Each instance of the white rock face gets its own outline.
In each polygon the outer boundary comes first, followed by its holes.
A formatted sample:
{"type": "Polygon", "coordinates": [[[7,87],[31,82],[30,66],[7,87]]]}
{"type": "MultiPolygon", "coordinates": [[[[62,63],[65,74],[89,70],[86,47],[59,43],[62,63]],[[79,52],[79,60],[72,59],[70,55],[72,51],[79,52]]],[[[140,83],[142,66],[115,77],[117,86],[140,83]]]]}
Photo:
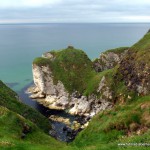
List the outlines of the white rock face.
{"type": "Polygon", "coordinates": [[[87,101],[87,97],[86,96],[82,96],[82,97],[78,99],[74,99],[72,96],[72,103],[74,106],[70,109],[69,113],[73,115],[78,115],[76,114],[84,115],[85,113],[89,113],[90,111],[90,103],[91,102],[87,101]]]}
{"type": "Polygon", "coordinates": [[[112,93],[111,89],[107,86],[107,82],[105,76],[103,76],[99,84],[99,86],[97,90],[97,92],[98,92],[104,97],[109,100],[113,99],[112,98],[112,93]]]}
{"type": "Polygon", "coordinates": [[[33,78],[35,85],[41,93],[45,93],[45,87],[44,76],[43,72],[39,66],[33,65],[33,78]]]}
{"type": "MultiPolygon", "coordinates": [[[[37,99],[38,102],[51,109],[62,110],[68,109],[70,114],[75,115],[79,115],[90,116],[92,117],[100,111],[103,110],[112,108],[112,104],[106,100],[102,98],[97,99],[96,95],[92,95],[88,97],[84,96],[79,96],[79,94],[76,90],[74,93],[70,94],[67,92],[62,82],[60,81],[55,85],[53,82],[53,76],[51,70],[48,66],[40,66],[33,64],[33,77],[35,85],[36,86],[29,89],[31,90],[29,90],[32,94],[30,97],[34,99],[37,99]]],[[[105,77],[103,77],[100,82],[98,87],[97,92],[104,93],[105,97],[110,98],[112,93],[109,91],[111,91],[106,85],[106,81],[105,77]]],[[[45,57],[52,57],[50,56],[45,54],[45,57]]]]}
{"type": "MultiPolygon", "coordinates": [[[[42,95],[45,95],[45,101],[44,99],[43,101],[43,105],[52,109],[65,109],[66,105],[68,104],[68,100],[69,94],[65,89],[65,88],[61,81],[57,81],[59,82],[55,85],[54,86],[52,72],[48,66],[43,66],[41,67],[34,64],[33,67],[33,77],[35,85],[35,88],[33,94],[29,97],[36,99],[43,98],[44,96],[42,95]],[[36,94],[35,92],[36,90],[36,94]]],[[[40,101],[41,102],[42,104],[42,101],[40,101]]]]}
{"type": "Polygon", "coordinates": [[[39,92],[44,94],[47,95],[55,95],[60,96],[58,97],[64,96],[68,97],[68,92],[66,92],[66,91],[63,84],[59,81],[58,82],[56,85],[54,85],[53,80],[52,73],[49,67],[47,66],[43,66],[41,67],[34,64],[33,67],[33,79],[36,87],[39,91],[39,92]]]}

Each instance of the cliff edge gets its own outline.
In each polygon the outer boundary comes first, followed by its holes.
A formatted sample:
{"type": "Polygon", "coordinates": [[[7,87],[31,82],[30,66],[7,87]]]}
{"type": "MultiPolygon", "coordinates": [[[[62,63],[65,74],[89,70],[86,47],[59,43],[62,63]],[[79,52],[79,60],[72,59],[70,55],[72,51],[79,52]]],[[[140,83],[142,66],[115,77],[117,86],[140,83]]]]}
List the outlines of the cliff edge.
{"type": "Polygon", "coordinates": [[[137,96],[144,95],[148,95],[150,90],[149,78],[150,66],[149,61],[150,59],[149,50],[150,44],[149,46],[150,33],[147,33],[140,41],[131,47],[125,47],[114,49],[108,50],[101,54],[99,58],[92,62],[84,52],[71,46],[65,49],[56,51],[51,51],[43,54],[43,56],[35,59],[32,66],[33,68],[33,77],[35,85],[34,87],[30,88],[30,92],[32,93],[31,98],[37,99],[38,102],[51,109],[68,110],[70,114],[76,115],[93,116],[102,110],[110,109],[118,102],[123,102],[131,100],[137,96]],[[146,46],[142,46],[143,43],[146,46]]]}

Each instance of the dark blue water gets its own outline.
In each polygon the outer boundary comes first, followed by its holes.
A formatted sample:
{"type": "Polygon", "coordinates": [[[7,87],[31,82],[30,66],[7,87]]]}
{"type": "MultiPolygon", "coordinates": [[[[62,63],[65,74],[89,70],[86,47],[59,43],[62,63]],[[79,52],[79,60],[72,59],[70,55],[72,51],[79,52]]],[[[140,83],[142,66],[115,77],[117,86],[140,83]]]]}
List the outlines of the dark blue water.
{"type": "Polygon", "coordinates": [[[150,27],[150,24],[129,24],[124,24],[24,24],[4,25],[0,25],[0,79],[7,83],[11,84],[16,83],[12,88],[16,91],[20,91],[24,87],[32,81],[32,71],[31,65],[34,58],[42,55],[42,53],[50,50],[66,48],[68,45],[72,45],[77,48],[82,49],[86,52],[91,59],[98,57],[100,53],[107,49],[123,46],[130,46],[139,40],[147,31],[150,27]]]}

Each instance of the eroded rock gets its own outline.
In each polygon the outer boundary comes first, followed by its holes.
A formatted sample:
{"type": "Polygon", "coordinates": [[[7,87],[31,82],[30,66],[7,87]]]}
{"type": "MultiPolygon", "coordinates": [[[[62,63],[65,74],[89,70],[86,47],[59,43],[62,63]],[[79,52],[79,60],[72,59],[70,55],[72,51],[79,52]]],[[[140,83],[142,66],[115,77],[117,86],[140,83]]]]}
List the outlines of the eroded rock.
{"type": "Polygon", "coordinates": [[[50,109],[62,110],[69,109],[69,113],[73,115],[78,115],[91,116],[91,117],[98,113],[98,112],[106,109],[110,109],[112,106],[111,102],[109,100],[113,99],[112,98],[112,92],[110,88],[107,85],[105,76],[103,76],[99,84],[99,86],[97,90],[102,96],[98,99],[96,95],[84,96],[83,96],[77,91],[76,91],[71,94],[69,94],[61,81],[58,81],[57,84],[54,84],[51,69],[47,66],[41,66],[41,67],[34,64],[33,67],[33,73],[35,86],[33,86],[27,90],[31,93],[32,93],[30,97],[37,100],[39,103],[50,109]]]}
{"type": "Polygon", "coordinates": [[[96,72],[101,72],[105,70],[107,70],[113,68],[118,64],[119,64],[127,52],[127,49],[129,48],[122,48],[125,50],[121,53],[119,53],[115,52],[115,49],[114,52],[111,51],[106,52],[102,53],[101,54],[99,58],[94,61],[93,67],[94,67],[96,72]]]}

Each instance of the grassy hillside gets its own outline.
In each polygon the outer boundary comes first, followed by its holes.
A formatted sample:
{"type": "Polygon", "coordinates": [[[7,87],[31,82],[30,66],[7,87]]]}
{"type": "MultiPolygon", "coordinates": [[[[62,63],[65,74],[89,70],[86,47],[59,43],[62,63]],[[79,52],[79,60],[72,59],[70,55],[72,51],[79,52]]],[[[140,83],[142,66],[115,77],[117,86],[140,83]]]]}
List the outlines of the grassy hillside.
{"type": "Polygon", "coordinates": [[[46,150],[50,150],[61,149],[61,147],[64,147],[64,144],[56,141],[56,140],[47,135],[33,123],[20,115],[16,113],[11,111],[5,107],[0,106],[0,149],[3,150],[42,150],[42,149],[46,150]]]}
{"type": "Polygon", "coordinates": [[[104,54],[109,53],[107,52],[112,52],[118,54],[123,53],[121,52],[125,52],[124,51],[129,49],[129,47],[118,47],[120,48],[110,49],[105,51],[104,54]]]}
{"type": "Polygon", "coordinates": [[[14,112],[15,112],[20,115],[31,121],[36,124],[39,128],[48,133],[48,130],[50,127],[48,120],[48,119],[35,110],[24,104],[16,98],[18,97],[16,93],[9,88],[1,81],[0,82],[0,106],[6,107],[7,108],[14,112]]]}
{"type": "MultiPolygon", "coordinates": [[[[109,111],[105,111],[100,113],[94,117],[87,128],[80,133],[79,134],[75,140],[71,145],[72,146],[80,148],[78,149],[101,150],[108,150],[112,149],[116,150],[118,149],[122,149],[123,147],[117,145],[120,143],[150,143],[150,96],[144,96],[146,97],[142,97],[131,103],[125,103],[121,105],[116,105],[113,109],[109,111]]],[[[145,149],[147,148],[142,147],[144,148],[133,146],[128,146],[124,149],[131,150],[129,149],[134,149],[138,150],[145,149]]]]}
{"type": "Polygon", "coordinates": [[[50,126],[48,119],[46,118],[38,112],[22,103],[17,99],[17,94],[9,88],[1,81],[0,82],[0,149],[3,150],[14,150],[40,150],[42,149],[47,150],[45,149],[50,150],[61,149],[62,146],[63,148],[65,144],[59,142],[52,138],[48,135],[48,130],[50,126]]]}
{"type": "MultiPolygon", "coordinates": [[[[128,52],[121,62],[114,68],[102,72],[96,73],[92,67],[92,63],[83,51],[74,49],[72,46],[64,50],[50,52],[52,53],[55,59],[51,60],[46,58],[38,58],[34,60],[34,63],[40,66],[45,65],[49,65],[52,70],[54,77],[54,82],[61,80],[64,84],[67,90],[70,92],[77,90],[86,95],[90,95],[93,93],[99,96],[102,96],[96,90],[102,77],[105,76],[106,80],[105,87],[110,88],[113,92],[113,97],[112,101],[115,106],[110,110],[106,110],[97,114],[91,121],[88,127],[79,133],[75,140],[71,143],[67,145],[57,141],[43,132],[48,130],[48,120],[44,117],[32,109],[18,101],[16,98],[16,93],[7,87],[0,81],[0,149],[37,150],[56,150],[54,149],[68,150],[120,150],[124,149],[129,150],[146,150],[150,147],[128,145],[122,146],[117,144],[134,143],[150,143],[150,33],[147,33],[143,38],[129,49],[128,52]]],[[[118,50],[125,50],[121,48],[122,49],[117,49],[117,53],[122,53],[118,50]]]]}

